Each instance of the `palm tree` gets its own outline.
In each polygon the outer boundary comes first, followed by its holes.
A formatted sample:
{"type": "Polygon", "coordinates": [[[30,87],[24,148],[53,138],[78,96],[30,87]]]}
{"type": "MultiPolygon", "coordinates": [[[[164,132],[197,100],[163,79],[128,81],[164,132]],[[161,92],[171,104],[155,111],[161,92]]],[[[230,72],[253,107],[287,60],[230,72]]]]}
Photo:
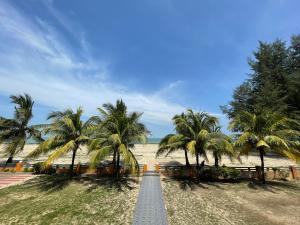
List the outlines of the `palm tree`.
{"type": "Polygon", "coordinates": [[[216,117],[210,115],[204,112],[195,112],[189,109],[186,113],[186,117],[178,116],[180,117],[175,117],[174,122],[175,122],[175,126],[179,128],[178,131],[184,134],[187,141],[186,147],[189,152],[196,156],[197,174],[198,179],[199,177],[199,169],[200,171],[199,162],[199,157],[202,156],[207,160],[206,150],[206,146],[211,137],[211,128],[217,125],[218,121],[216,117]]]}
{"type": "Polygon", "coordinates": [[[139,169],[138,163],[132,151],[136,142],[146,142],[148,133],[149,133],[144,124],[140,123],[139,121],[142,115],[142,113],[133,112],[128,114],[126,104],[121,100],[117,100],[116,105],[108,104],[103,104],[103,108],[98,108],[100,116],[92,118],[93,129],[94,133],[93,139],[90,143],[88,148],[91,155],[91,164],[94,165],[110,155],[113,155],[113,163],[115,170],[115,175],[118,179],[120,175],[120,161],[122,156],[125,165],[129,165],[134,172],[139,169]]]}
{"type": "Polygon", "coordinates": [[[160,141],[158,150],[157,150],[156,154],[156,158],[164,154],[165,156],[166,157],[175,151],[179,150],[183,150],[185,155],[185,163],[187,168],[191,166],[190,165],[188,157],[188,151],[186,147],[186,140],[184,136],[180,134],[168,134],[160,141]]]}
{"type": "Polygon", "coordinates": [[[221,132],[221,127],[219,126],[214,126],[216,127],[212,127],[211,134],[211,138],[207,143],[206,148],[207,150],[211,150],[215,161],[215,167],[218,167],[222,159],[222,156],[228,156],[231,161],[236,157],[231,138],[221,132]]]}
{"type": "Polygon", "coordinates": [[[5,142],[4,149],[4,155],[8,157],[6,164],[12,162],[14,156],[22,151],[23,151],[26,141],[31,138],[38,142],[42,141],[41,132],[37,129],[41,126],[37,125],[28,125],[32,117],[33,117],[32,110],[34,102],[29,94],[25,94],[23,95],[14,95],[10,96],[12,103],[16,104],[15,108],[14,117],[13,119],[6,119],[2,117],[0,119],[0,144],[5,142]]]}
{"type": "Polygon", "coordinates": [[[62,112],[59,111],[53,112],[47,117],[53,121],[45,130],[45,134],[50,136],[47,140],[43,142],[33,151],[26,157],[29,158],[36,157],[42,154],[52,152],[44,163],[45,166],[49,166],[57,159],[69,152],[72,152],[72,160],[70,169],[70,173],[73,174],[73,170],[76,153],[80,146],[87,144],[89,140],[88,134],[89,122],[83,122],[81,118],[83,113],[82,107],[78,107],[76,111],[69,109],[62,112]]]}
{"type": "Polygon", "coordinates": [[[157,155],[163,154],[165,152],[169,154],[174,151],[180,149],[186,150],[185,155],[187,151],[196,156],[197,172],[197,176],[199,179],[199,172],[200,168],[199,163],[199,157],[202,156],[207,160],[206,150],[208,142],[212,137],[211,132],[212,127],[216,126],[218,122],[218,119],[204,112],[194,112],[190,108],[187,112],[180,115],[176,115],[173,119],[177,134],[175,135],[170,135],[164,138],[166,140],[163,140],[158,151],[157,155]],[[164,142],[168,143],[165,146],[164,142]]]}
{"type": "Polygon", "coordinates": [[[184,136],[184,131],[183,127],[177,126],[176,126],[175,122],[176,118],[180,117],[184,120],[188,120],[187,119],[186,115],[183,113],[179,115],[175,115],[172,120],[173,120],[175,126],[175,130],[178,132],[175,134],[169,134],[164,137],[160,142],[159,144],[159,148],[156,153],[156,157],[163,155],[166,157],[175,151],[179,150],[183,150],[184,151],[186,167],[188,168],[190,165],[188,157],[188,153],[187,144],[189,140],[189,139],[184,136]]]}
{"type": "Polygon", "coordinates": [[[274,152],[293,160],[300,161],[300,154],[299,149],[300,145],[299,140],[300,133],[298,130],[300,126],[299,122],[279,114],[265,111],[257,114],[243,111],[230,121],[230,129],[234,131],[241,131],[235,142],[235,147],[240,150],[239,155],[248,155],[251,150],[259,151],[261,162],[262,180],[265,184],[264,165],[264,157],[266,153],[274,152]]]}

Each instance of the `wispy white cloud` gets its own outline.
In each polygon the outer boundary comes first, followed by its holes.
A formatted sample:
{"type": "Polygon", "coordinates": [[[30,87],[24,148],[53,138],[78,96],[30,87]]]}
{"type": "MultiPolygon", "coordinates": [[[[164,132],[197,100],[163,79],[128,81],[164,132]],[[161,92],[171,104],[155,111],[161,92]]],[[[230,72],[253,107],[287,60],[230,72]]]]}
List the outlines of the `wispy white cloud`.
{"type": "MultiPolygon", "coordinates": [[[[120,97],[125,101],[130,109],[144,112],[144,121],[157,124],[165,124],[169,122],[174,113],[178,113],[184,110],[184,107],[180,105],[165,99],[164,96],[167,91],[175,87],[177,83],[171,84],[161,90],[154,91],[152,94],[148,95],[134,90],[121,84],[116,84],[110,81],[113,76],[107,68],[108,62],[98,60],[92,57],[89,51],[89,45],[81,29],[78,41],[81,43],[80,48],[75,51],[72,46],[68,45],[62,34],[54,27],[41,18],[37,18],[26,15],[8,2],[0,1],[0,91],[6,95],[27,92],[31,94],[38,103],[59,109],[81,105],[86,109],[88,115],[95,113],[95,108],[105,102],[113,102],[120,97]]],[[[76,32],[69,26],[73,26],[51,5],[51,2],[47,2],[47,6],[53,15],[67,29],[71,32],[76,32]]]]}

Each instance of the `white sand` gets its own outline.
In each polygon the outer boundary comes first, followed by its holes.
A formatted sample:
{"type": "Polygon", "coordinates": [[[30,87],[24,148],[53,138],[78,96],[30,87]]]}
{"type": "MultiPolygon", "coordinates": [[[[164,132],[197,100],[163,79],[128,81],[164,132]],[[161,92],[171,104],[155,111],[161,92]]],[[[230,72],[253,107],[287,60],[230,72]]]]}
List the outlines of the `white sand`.
{"type": "MultiPolygon", "coordinates": [[[[180,163],[185,164],[184,152],[179,150],[166,158],[164,157],[155,158],[155,154],[158,148],[158,144],[146,144],[144,145],[140,144],[136,144],[133,151],[137,159],[140,164],[147,164],[150,168],[157,163],[164,163],[171,162],[175,161],[180,163]]],[[[228,166],[251,166],[260,165],[260,161],[259,157],[254,155],[250,155],[249,157],[242,157],[242,165],[237,161],[231,162],[227,157],[223,157],[221,164],[222,165],[224,164],[228,166]]],[[[284,158],[267,156],[265,158],[265,166],[275,166],[280,167],[293,165],[297,165],[295,162],[284,158]]],[[[88,162],[89,158],[86,152],[86,147],[82,147],[82,150],[78,150],[75,161],[75,164],[79,162],[84,163],[88,162]]],[[[24,151],[14,158],[21,160],[38,145],[33,144],[25,145],[24,151]]],[[[71,153],[70,153],[54,162],[60,164],[71,164],[71,153]]],[[[44,155],[36,159],[28,161],[33,162],[41,161],[45,160],[48,156],[44,155]]],[[[213,165],[214,161],[211,155],[212,154],[208,154],[209,162],[205,163],[208,164],[213,165]]],[[[195,163],[195,157],[189,156],[190,163],[195,163]]],[[[6,160],[6,157],[1,156],[0,161],[6,160]]],[[[202,158],[200,162],[203,160],[202,158]]]]}

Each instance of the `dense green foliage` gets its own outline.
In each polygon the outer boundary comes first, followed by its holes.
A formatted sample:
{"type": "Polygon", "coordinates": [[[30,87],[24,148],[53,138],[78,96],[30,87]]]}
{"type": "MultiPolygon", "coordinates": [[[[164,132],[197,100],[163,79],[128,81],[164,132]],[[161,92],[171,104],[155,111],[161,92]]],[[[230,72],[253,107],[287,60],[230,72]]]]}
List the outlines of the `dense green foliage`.
{"type": "Polygon", "coordinates": [[[14,118],[12,119],[7,119],[0,116],[0,144],[5,142],[4,149],[4,155],[9,157],[6,163],[11,163],[14,156],[22,151],[28,139],[32,138],[39,142],[43,140],[41,137],[41,133],[38,126],[29,125],[30,120],[33,116],[32,112],[32,108],[34,104],[34,102],[28,94],[16,96],[12,95],[10,98],[15,105],[14,118]]]}
{"type": "Polygon", "coordinates": [[[199,157],[202,156],[207,160],[207,151],[211,150],[215,159],[215,165],[218,166],[221,159],[222,155],[226,155],[232,157],[235,155],[233,149],[230,138],[221,132],[218,123],[218,119],[215,117],[203,112],[195,112],[192,110],[187,110],[187,112],[174,116],[173,119],[174,127],[175,125],[176,134],[169,134],[164,137],[161,141],[156,156],[165,155],[167,156],[173,152],[179,150],[183,150],[185,154],[186,164],[187,168],[189,165],[188,156],[187,154],[188,152],[196,157],[197,169],[197,173],[199,173],[199,157]]]}
{"type": "Polygon", "coordinates": [[[286,46],[285,42],[278,40],[272,43],[267,43],[259,42],[259,47],[254,53],[254,57],[248,61],[252,72],[247,80],[234,90],[233,99],[227,106],[222,106],[223,112],[227,114],[229,118],[234,118],[240,111],[247,111],[253,113],[259,113],[260,111],[269,110],[278,112],[292,118],[300,119],[300,35],[292,36],[290,46],[286,46]]]}
{"type": "Polygon", "coordinates": [[[100,115],[90,118],[91,130],[91,135],[92,139],[88,146],[91,157],[91,163],[95,165],[111,155],[113,156],[112,164],[113,164],[116,176],[119,177],[120,173],[120,160],[123,159],[124,165],[127,165],[131,167],[132,171],[136,171],[139,169],[139,165],[133,153],[134,144],[138,142],[146,142],[148,133],[149,133],[144,124],[139,122],[142,114],[137,112],[128,113],[126,104],[121,100],[117,100],[116,105],[108,104],[104,104],[102,108],[98,108],[100,115]]]}
{"type": "Polygon", "coordinates": [[[72,152],[71,173],[73,173],[73,169],[76,153],[80,146],[88,143],[89,139],[87,135],[89,122],[83,122],[81,119],[83,111],[80,107],[74,112],[73,110],[69,109],[63,112],[57,111],[50,114],[48,118],[52,120],[52,123],[44,130],[46,134],[50,136],[47,140],[43,142],[33,151],[27,156],[28,158],[35,157],[40,156],[38,155],[51,152],[44,164],[47,166],[51,165],[54,161],[69,152],[72,152]]]}
{"type": "MultiPolygon", "coordinates": [[[[300,126],[299,122],[296,120],[288,118],[280,114],[268,111],[264,111],[258,114],[242,111],[230,121],[230,129],[243,131],[237,135],[237,139],[234,144],[235,148],[238,149],[241,155],[248,155],[250,151],[254,150],[259,153],[261,160],[261,167],[264,172],[264,155],[269,152],[274,152],[283,156],[299,162],[300,160],[300,154],[299,150],[300,144],[298,140],[300,133],[298,130],[300,126]]],[[[265,183],[264,173],[262,173],[262,179],[265,183]]]]}
{"type": "MultiPolygon", "coordinates": [[[[33,164],[32,172],[35,174],[52,174],[56,173],[56,169],[55,169],[51,167],[44,167],[43,163],[42,162],[38,162],[38,163],[33,164]]],[[[30,170],[28,171],[28,167],[27,170],[27,171],[24,170],[24,172],[31,172],[30,171],[30,170]]]]}
{"type": "Polygon", "coordinates": [[[208,167],[203,169],[200,173],[200,177],[202,180],[211,181],[215,181],[220,179],[227,180],[237,180],[239,177],[241,172],[240,171],[233,168],[225,167],[227,166],[223,166],[221,167],[208,167]]]}

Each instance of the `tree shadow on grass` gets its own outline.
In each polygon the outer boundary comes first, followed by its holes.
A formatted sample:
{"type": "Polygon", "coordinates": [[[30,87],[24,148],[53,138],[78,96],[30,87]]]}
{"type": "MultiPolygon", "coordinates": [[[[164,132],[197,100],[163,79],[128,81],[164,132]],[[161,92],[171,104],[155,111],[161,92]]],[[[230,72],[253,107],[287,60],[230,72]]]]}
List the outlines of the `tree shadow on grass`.
{"type": "Polygon", "coordinates": [[[211,185],[211,187],[215,187],[219,189],[223,189],[219,184],[218,182],[214,182],[202,181],[198,182],[198,180],[194,178],[186,177],[166,177],[161,180],[167,183],[170,182],[174,182],[174,181],[179,184],[180,189],[185,190],[183,191],[194,190],[200,188],[205,189],[209,189],[211,185]]]}
{"type": "Polygon", "coordinates": [[[287,190],[292,191],[296,191],[300,193],[300,184],[292,181],[285,181],[281,180],[267,181],[265,185],[261,181],[252,179],[232,180],[224,180],[210,181],[206,181],[200,180],[200,182],[197,181],[197,179],[193,179],[188,177],[166,177],[161,180],[166,183],[171,182],[176,182],[182,190],[186,191],[190,190],[194,190],[198,188],[208,189],[212,187],[225,190],[226,188],[227,187],[223,185],[229,184],[233,185],[235,184],[239,185],[243,184],[249,188],[251,189],[268,191],[274,193],[278,193],[276,192],[287,190]]]}
{"type": "Polygon", "coordinates": [[[77,184],[81,184],[87,187],[88,192],[99,187],[110,189],[114,189],[118,191],[123,191],[126,189],[132,190],[138,182],[138,180],[134,178],[128,177],[123,177],[119,179],[114,178],[110,177],[99,177],[94,175],[74,176],[58,174],[53,174],[51,175],[41,175],[26,182],[24,185],[28,187],[36,187],[42,191],[49,192],[53,192],[58,191],[66,187],[72,183],[77,184]]]}
{"type": "Polygon", "coordinates": [[[257,190],[263,190],[268,191],[274,193],[285,190],[298,191],[300,192],[300,185],[294,182],[290,181],[284,181],[278,180],[270,181],[266,181],[266,184],[264,184],[260,181],[256,180],[250,180],[252,181],[248,181],[247,187],[257,190]]]}
{"type": "Polygon", "coordinates": [[[100,186],[111,189],[112,188],[116,189],[118,191],[131,190],[135,188],[135,184],[138,184],[139,182],[137,178],[130,177],[126,176],[124,176],[118,179],[117,178],[109,177],[99,177],[91,175],[92,176],[86,176],[80,177],[80,182],[84,182],[84,184],[88,184],[89,186],[87,190],[87,191],[91,191],[94,189],[95,189],[100,186]]]}

